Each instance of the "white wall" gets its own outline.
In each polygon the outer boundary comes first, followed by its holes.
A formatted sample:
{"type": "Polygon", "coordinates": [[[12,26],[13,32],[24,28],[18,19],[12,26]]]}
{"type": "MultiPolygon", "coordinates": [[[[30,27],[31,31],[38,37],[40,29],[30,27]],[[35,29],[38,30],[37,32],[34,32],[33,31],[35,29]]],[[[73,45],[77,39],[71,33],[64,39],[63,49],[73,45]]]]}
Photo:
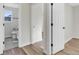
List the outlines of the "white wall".
{"type": "Polygon", "coordinates": [[[32,43],[36,43],[37,42],[42,41],[42,34],[43,22],[43,4],[37,3],[39,4],[32,4],[31,7],[31,34],[32,38],[31,36],[32,43]]]}
{"type": "Polygon", "coordinates": [[[19,47],[22,47],[30,44],[30,6],[27,2],[27,4],[21,4],[20,7],[19,13],[20,11],[19,16],[19,37],[18,35],[19,43],[19,47]]]}
{"type": "Polygon", "coordinates": [[[73,38],[79,38],[79,6],[76,6],[72,7],[71,5],[65,4],[65,28],[66,26],[65,33],[65,42],[67,42],[73,38]]]}
{"type": "Polygon", "coordinates": [[[18,18],[18,8],[6,7],[4,9],[5,11],[8,10],[12,11],[12,16],[11,21],[4,21],[5,27],[5,37],[11,37],[11,33],[14,27],[15,28],[17,29],[18,27],[18,19],[14,19],[14,18],[18,18]]]}
{"type": "Polygon", "coordinates": [[[74,9],[74,13],[73,11],[74,15],[73,13],[74,17],[73,24],[74,29],[73,27],[74,30],[73,33],[74,31],[73,38],[79,38],[79,6],[75,6],[74,9]]]}
{"type": "Polygon", "coordinates": [[[72,39],[73,37],[73,17],[74,19],[73,14],[73,7],[67,4],[65,4],[65,43],[72,39]]]}

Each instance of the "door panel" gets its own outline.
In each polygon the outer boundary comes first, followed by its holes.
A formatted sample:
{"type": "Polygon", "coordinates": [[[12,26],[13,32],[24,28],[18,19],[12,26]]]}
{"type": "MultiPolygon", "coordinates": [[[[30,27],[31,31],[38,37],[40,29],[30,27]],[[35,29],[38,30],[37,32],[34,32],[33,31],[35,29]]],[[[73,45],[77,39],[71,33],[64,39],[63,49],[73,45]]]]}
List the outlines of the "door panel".
{"type": "Polygon", "coordinates": [[[42,26],[43,20],[43,5],[41,4],[34,4],[33,6],[32,4],[31,13],[31,34],[32,38],[31,36],[32,44],[37,42],[42,41],[42,28],[43,24],[42,26]]]}
{"type": "Polygon", "coordinates": [[[62,3],[54,3],[53,6],[53,54],[59,52],[59,51],[64,49],[64,28],[63,30],[64,24],[64,4],[62,3]]]}

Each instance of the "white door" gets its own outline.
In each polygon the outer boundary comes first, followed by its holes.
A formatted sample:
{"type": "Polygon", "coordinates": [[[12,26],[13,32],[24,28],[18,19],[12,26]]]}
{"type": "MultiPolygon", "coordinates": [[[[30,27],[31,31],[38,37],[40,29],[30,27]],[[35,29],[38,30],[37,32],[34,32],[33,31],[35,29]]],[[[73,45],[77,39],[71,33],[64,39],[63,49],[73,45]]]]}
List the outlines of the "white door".
{"type": "Polygon", "coordinates": [[[3,4],[0,3],[0,54],[2,54],[4,49],[3,40],[4,42],[4,31],[3,22],[4,18],[3,13],[4,12],[3,9],[3,4]]]}
{"type": "Polygon", "coordinates": [[[53,6],[53,54],[54,54],[64,49],[64,4],[62,3],[54,3],[53,6]]]}
{"type": "Polygon", "coordinates": [[[38,42],[42,41],[42,30],[43,24],[42,26],[43,20],[43,4],[39,3],[41,4],[33,4],[31,7],[31,38],[32,44],[38,42]]]}

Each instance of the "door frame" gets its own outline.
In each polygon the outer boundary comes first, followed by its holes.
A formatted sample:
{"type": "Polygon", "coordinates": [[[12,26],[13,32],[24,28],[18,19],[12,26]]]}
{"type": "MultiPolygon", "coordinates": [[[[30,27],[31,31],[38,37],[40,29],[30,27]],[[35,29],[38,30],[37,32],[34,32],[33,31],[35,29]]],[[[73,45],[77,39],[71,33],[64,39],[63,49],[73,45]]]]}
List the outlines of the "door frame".
{"type": "Polygon", "coordinates": [[[44,39],[43,40],[44,44],[44,48],[43,52],[47,54],[51,55],[51,3],[44,3],[44,22],[43,20],[44,23],[43,28],[44,34],[43,32],[44,39]]]}
{"type": "MultiPolygon", "coordinates": [[[[3,14],[4,14],[4,9],[5,9],[5,7],[10,7],[10,8],[18,8],[18,18],[19,18],[19,6],[16,5],[16,6],[14,6],[15,4],[13,4],[11,5],[11,4],[6,4],[6,3],[3,3],[3,14]]],[[[5,29],[4,29],[4,41],[5,41],[5,29]]],[[[3,51],[5,51],[5,42],[4,42],[4,48],[3,51]]],[[[19,29],[19,19],[18,19],[18,29],[19,29]]],[[[19,47],[19,41],[18,41],[18,47],[19,47]]],[[[3,24],[4,24],[4,20],[3,20],[3,24]]],[[[18,34],[18,35],[20,35],[18,34]]],[[[3,15],[4,16],[4,15],[3,15]]],[[[4,18],[4,17],[3,17],[4,18]]],[[[19,31],[18,31],[19,32],[19,31]]],[[[18,37],[17,37],[18,38],[18,37]]],[[[18,40],[19,40],[19,39],[18,40]]]]}
{"type": "MultiPolygon", "coordinates": [[[[33,28],[32,24],[33,26],[32,21],[32,13],[31,15],[31,19],[30,17],[31,23],[31,41],[30,39],[31,43],[32,44],[33,44],[37,42],[39,41],[34,41],[34,43],[32,38],[33,32],[33,28]]],[[[36,4],[33,4],[33,6],[37,6],[42,5],[42,8],[41,6],[43,12],[43,4],[42,3],[38,4],[40,3],[36,4]]],[[[32,7],[30,8],[31,10],[31,14],[32,12],[32,7]]],[[[43,24],[42,27],[43,29],[43,24]]],[[[31,6],[32,6],[32,5],[31,4],[31,6]]],[[[43,21],[42,20],[42,22],[43,22],[43,21]]],[[[42,32],[41,31],[41,33],[42,33],[42,32]]],[[[42,41],[43,41],[43,40],[42,39],[42,41]]]]}
{"type": "MultiPolygon", "coordinates": [[[[43,53],[51,55],[51,3],[44,3],[43,6],[43,17],[44,15],[43,20],[43,33],[41,34],[45,37],[42,39],[42,41],[44,44],[43,49],[43,53]],[[48,16],[48,17],[47,18],[47,16],[48,16]],[[46,23],[45,24],[45,22],[46,22],[46,23]],[[47,35],[47,36],[46,37],[46,35],[47,35]]],[[[32,29],[31,30],[32,32],[32,29]]],[[[32,43],[31,42],[31,44],[32,44],[32,43]]]]}
{"type": "MultiPolygon", "coordinates": [[[[45,30],[45,33],[44,34],[46,35],[44,41],[45,41],[46,46],[44,46],[46,48],[43,50],[44,53],[46,53],[46,54],[51,54],[51,4],[50,3],[44,3],[44,21],[46,21],[47,24],[46,25],[45,27],[46,27],[46,29],[44,29],[45,30]],[[47,16],[48,16],[48,17],[47,16]],[[47,19],[46,19],[47,18],[47,19]]],[[[18,24],[20,24],[20,19],[18,19],[19,21],[18,24]]],[[[19,45],[19,41],[18,41],[18,45],[19,45]]],[[[18,29],[20,26],[18,26],[18,29]]],[[[21,34],[21,32],[18,33],[21,34]]],[[[10,6],[8,5],[8,6],[10,6]]],[[[3,4],[4,5],[4,4],[3,4]]],[[[20,36],[20,35],[19,36],[20,36]]],[[[19,47],[19,46],[18,47],[19,47]]]]}

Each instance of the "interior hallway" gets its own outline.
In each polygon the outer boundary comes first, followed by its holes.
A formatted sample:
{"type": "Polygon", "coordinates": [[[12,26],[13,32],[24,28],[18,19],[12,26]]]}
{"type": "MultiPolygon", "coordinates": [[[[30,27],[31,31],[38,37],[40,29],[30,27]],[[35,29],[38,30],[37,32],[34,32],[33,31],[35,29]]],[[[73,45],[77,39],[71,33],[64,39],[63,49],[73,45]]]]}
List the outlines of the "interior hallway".
{"type": "Polygon", "coordinates": [[[57,53],[56,55],[79,55],[79,39],[77,39],[73,38],[73,39],[69,41],[69,42],[65,44],[65,49],[57,53]]]}

